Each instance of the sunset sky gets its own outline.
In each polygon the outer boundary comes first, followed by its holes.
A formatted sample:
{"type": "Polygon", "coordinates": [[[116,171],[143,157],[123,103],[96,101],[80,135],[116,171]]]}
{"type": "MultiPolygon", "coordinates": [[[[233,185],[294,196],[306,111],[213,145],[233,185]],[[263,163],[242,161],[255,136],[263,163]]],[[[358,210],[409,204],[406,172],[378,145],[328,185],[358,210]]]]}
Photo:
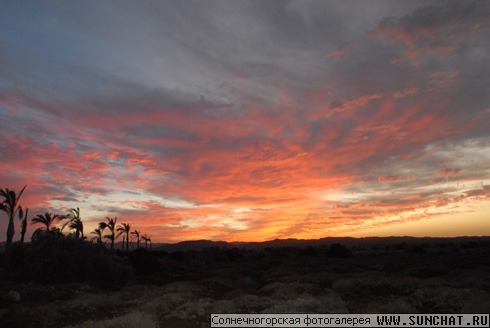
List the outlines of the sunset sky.
{"type": "MultiPolygon", "coordinates": [[[[398,235],[431,236],[490,235],[490,1],[217,1],[213,0],[131,1],[0,1],[0,188],[19,190],[28,184],[20,203],[33,215],[48,212],[63,214],[69,208],[79,206],[87,235],[108,215],[152,236],[153,242],[172,242],[194,239],[237,241],[260,241],[278,238],[318,238],[330,236],[381,236],[398,235]]],[[[0,240],[5,240],[7,217],[0,214],[0,240]]],[[[15,240],[19,239],[20,223],[17,219],[15,240]]]]}

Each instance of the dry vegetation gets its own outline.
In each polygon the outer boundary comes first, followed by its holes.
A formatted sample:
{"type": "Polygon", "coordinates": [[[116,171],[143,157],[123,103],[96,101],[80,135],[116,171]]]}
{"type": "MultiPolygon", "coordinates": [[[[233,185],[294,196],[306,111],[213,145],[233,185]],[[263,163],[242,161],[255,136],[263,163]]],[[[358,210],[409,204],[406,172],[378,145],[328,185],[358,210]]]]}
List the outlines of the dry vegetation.
{"type": "Polygon", "coordinates": [[[209,327],[209,313],[423,313],[487,313],[490,307],[490,243],[478,241],[470,244],[453,243],[416,245],[360,246],[352,248],[353,257],[340,258],[328,253],[328,247],[248,249],[210,248],[202,251],[152,252],[160,264],[160,272],[134,275],[125,286],[117,290],[104,290],[92,285],[76,283],[62,284],[42,284],[34,282],[17,283],[9,281],[1,281],[0,313],[2,325],[11,327],[209,327]],[[12,301],[8,291],[19,292],[20,302],[12,301]]]}

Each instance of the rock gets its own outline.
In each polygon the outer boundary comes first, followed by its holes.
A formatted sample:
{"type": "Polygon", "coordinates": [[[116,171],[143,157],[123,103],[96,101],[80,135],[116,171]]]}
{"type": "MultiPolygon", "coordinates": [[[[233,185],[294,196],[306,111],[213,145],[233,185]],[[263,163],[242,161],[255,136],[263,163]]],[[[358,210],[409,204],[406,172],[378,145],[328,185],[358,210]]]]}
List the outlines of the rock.
{"type": "Polygon", "coordinates": [[[11,301],[16,302],[20,302],[20,293],[16,291],[12,290],[10,290],[9,293],[9,297],[11,301]]]}

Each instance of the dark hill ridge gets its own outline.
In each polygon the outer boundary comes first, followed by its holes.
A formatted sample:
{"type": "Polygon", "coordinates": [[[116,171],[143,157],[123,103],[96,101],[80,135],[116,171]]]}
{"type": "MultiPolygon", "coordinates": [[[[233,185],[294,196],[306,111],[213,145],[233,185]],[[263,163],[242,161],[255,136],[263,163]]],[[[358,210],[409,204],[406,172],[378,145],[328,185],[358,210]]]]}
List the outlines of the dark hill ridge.
{"type": "Polygon", "coordinates": [[[190,241],[185,241],[172,244],[155,244],[152,247],[153,250],[162,250],[171,252],[174,251],[187,251],[191,250],[195,251],[199,251],[203,250],[207,248],[216,247],[233,247],[233,245],[229,243],[222,241],[217,241],[217,242],[209,240],[192,240],[190,241]]]}
{"type": "MultiPolygon", "coordinates": [[[[309,246],[315,246],[330,245],[334,243],[342,244],[348,247],[357,247],[378,245],[379,246],[384,246],[404,243],[408,245],[427,243],[434,244],[455,243],[485,242],[490,243],[490,236],[477,236],[445,237],[417,237],[403,236],[401,237],[364,237],[360,238],[348,237],[328,237],[317,239],[297,239],[293,238],[283,239],[277,239],[261,242],[232,242],[203,240],[196,240],[184,241],[176,243],[152,243],[151,249],[170,252],[179,251],[199,251],[213,247],[226,247],[231,248],[235,247],[243,249],[261,249],[269,247],[296,247],[303,248],[309,246]]],[[[121,242],[115,242],[114,249],[121,249],[121,242]]],[[[5,242],[0,242],[0,251],[3,251],[5,242]]],[[[134,241],[131,246],[131,249],[135,247],[134,241]]],[[[144,248],[144,243],[140,245],[144,248]]]]}
{"type": "Polygon", "coordinates": [[[176,251],[200,251],[207,248],[216,247],[226,247],[231,248],[235,247],[243,249],[263,249],[269,247],[273,248],[286,247],[296,247],[303,248],[309,246],[317,246],[330,245],[334,243],[342,244],[348,247],[354,247],[371,246],[375,245],[384,246],[396,244],[402,244],[413,245],[426,243],[431,244],[457,243],[484,242],[490,243],[490,236],[485,236],[467,237],[467,236],[447,238],[441,237],[414,237],[405,236],[401,237],[366,237],[362,238],[346,237],[329,237],[318,239],[297,239],[293,238],[285,239],[277,239],[261,242],[231,242],[204,240],[199,240],[185,241],[172,244],[163,244],[157,243],[153,244],[152,249],[171,252],[176,251]]]}

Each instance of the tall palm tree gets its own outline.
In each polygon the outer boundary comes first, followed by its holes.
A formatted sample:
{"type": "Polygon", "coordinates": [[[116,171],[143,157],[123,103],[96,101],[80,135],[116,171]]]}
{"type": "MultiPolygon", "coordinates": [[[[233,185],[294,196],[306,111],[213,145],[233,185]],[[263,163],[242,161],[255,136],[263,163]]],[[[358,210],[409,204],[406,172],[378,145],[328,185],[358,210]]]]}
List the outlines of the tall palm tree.
{"type": "Polygon", "coordinates": [[[107,224],[104,222],[99,222],[98,230],[99,228],[101,232],[101,235],[103,235],[103,231],[104,231],[106,227],[107,229],[107,224]]]}
{"type": "Polygon", "coordinates": [[[99,228],[96,228],[90,233],[96,235],[90,239],[91,242],[96,241],[98,243],[102,243],[103,233],[103,229],[99,228]]]}
{"type": "Polygon", "coordinates": [[[20,220],[23,216],[23,211],[22,207],[18,204],[19,200],[23,193],[27,185],[25,185],[17,196],[14,190],[4,189],[0,189],[0,196],[4,196],[4,200],[0,204],[0,210],[6,213],[8,216],[9,221],[6,236],[7,234],[7,238],[5,248],[6,252],[10,250],[15,232],[14,223],[14,219],[17,214],[20,220]]]}
{"type": "Polygon", "coordinates": [[[84,239],[85,237],[83,233],[83,222],[80,220],[74,220],[70,222],[69,222],[68,226],[70,230],[75,230],[75,237],[84,239]]]}
{"type": "Polygon", "coordinates": [[[109,229],[111,233],[110,235],[108,234],[103,237],[106,238],[110,240],[111,242],[111,249],[114,249],[114,242],[117,237],[115,235],[115,231],[117,219],[117,217],[114,218],[114,219],[107,217],[106,218],[107,222],[100,222],[99,224],[99,228],[103,228],[103,229],[107,228],[109,229]]]}
{"type": "Polygon", "coordinates": [[[140,245],[140,239],[141,241],[140,235],[140,231],[136,230],[135,229],[132,233],[131,231],[131,235],[133,235],[136,240],[137,244],[136,250],[137,249],[139,249],[140,245]]]}
{"type": "Polygon", "coordinates": [[[35,217],[31,219],[32,224],[38,224],[38,223],[43,225],[45,226],[37,229],[39,231],[45,230],[43,231],[49,231],[57,219],[59,221],[64,219],[64,216],[53,214],[47,212],[43,215],[39,214],[35,217]]]}
{"type": "Polygon", "coordinates": [[[126,250],[128,253],[129,249],[129,240],[130,228],[130,224],[123,223],[119,225],[118,224],[117,231],[119,232],[118,235],[119,237],[121,234],[125,234],[126,246],[126,250]]]}
{"type": "Polygon", "coordinates": [[[71,230],[75,230],[75,237],[78,238],[84,238],[83,227],[83,223],[80,216],[80,210],[77,206],[77,208],[72,208],[68,210],[68,215],[67,213],[66,218],[70,220],[68,225],[71,230]]]}
{"type": "Polygon", "coordinates": [[[28,209],[27,207],[24,216],[23,220],[22,218],[21,229],[21,237],[20,242],[22,246],[23,247],[25,235],[27,230],[27,223],[28,209]]]}
{"type": "Polygon", "coordinates": [[[144,233],[141,237],[141,239],[143,239],[145,243],[145,248],[149,247],[148,246],[148,241],[150,244],[150,251],[151,249],[151,240],[150,236],[149,236],[145,234],[144,233]]]}

